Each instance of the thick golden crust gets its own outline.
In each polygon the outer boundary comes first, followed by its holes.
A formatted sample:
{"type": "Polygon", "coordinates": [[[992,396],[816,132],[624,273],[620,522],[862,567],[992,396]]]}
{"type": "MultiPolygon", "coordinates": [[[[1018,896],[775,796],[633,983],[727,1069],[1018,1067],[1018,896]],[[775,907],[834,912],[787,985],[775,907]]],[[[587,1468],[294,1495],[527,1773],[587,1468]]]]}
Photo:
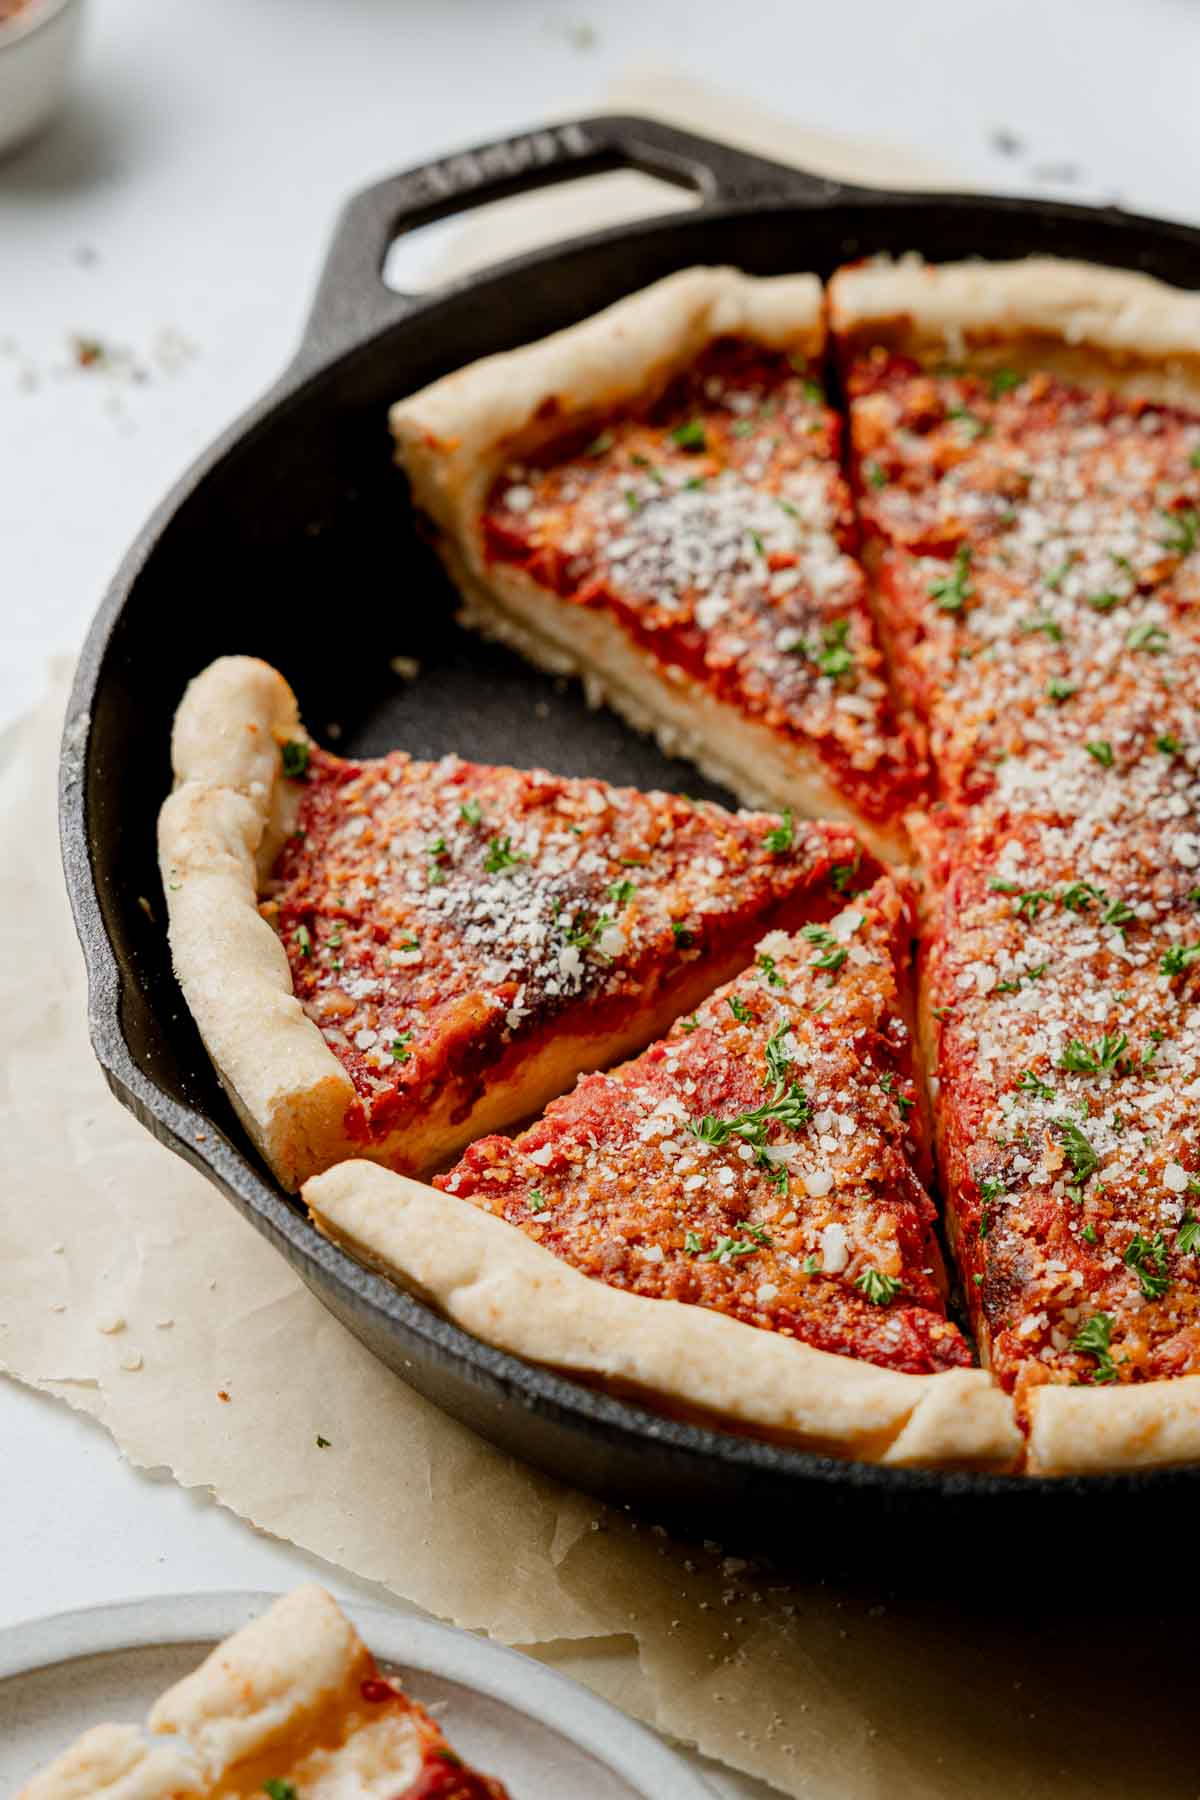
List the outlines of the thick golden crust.
{"type": "MultiPolygon", "coordinates": [[[[23,1791],[20,1800],[184,1800],[184,1796],[227,1797],[284,1791],[312,1800],[389,1800],[456,1762],[438,1726],[392,1683],[380,1677],[372,1656],[330,1596],[317,1587],[305,1587],[279,1600],[268,1612],[219,1646],[194,1672],[166,1693],[153,1708],[144,1733],[133,1726],[102,1726],[90,1732],[23,1791]]],[[[505,1800],[502,1785],[483,1777],[470,1790],[505,1800]]]]}
{"type": "Polygon", "coordinates": [[[503,1221],[464,1202],[363,1161],[341,1165],[305,1185],[304,1197],[319,1229],[430,1302],[464,1328],[499,1348],[623,1394],[646,1397],[679,1414],[820,1451],[900,1466],[1012,1467],[1022,1448],[1010,1403],[982,1370],[954,1370],[926,1377],[901,1374],[811,1348],[698,1307],[631,1294],[589,1279],[503,1221]]]}
{"type": "Polygon", "coordinates": [[[1200,399],[1200,293],[1191,293],[1131,271],[1050,257],[1032,257],[1006,262],[975,261],[932,266],[912,256],[898,261],[882,258],[840,270],[828,286],[830,327],[843,346],[877,343],[912,351],[971,358],[972,363],[1034,366],[1081,379],[1091,377],[1159,399],[1185,404],[1200,399]]]}
{"type": "Polygon", "coordinates": [[[172,1744],[149,1745],[135,1726],[106,1724],[94,1728],[23,1787],[15,1800],[183,1800],[184,1796],[205,1794],[207,1786],[183,1748],[172,1744]]]}
{"type": "Polygon", "coordinates": [[[733,335],[811,356],[820,354],[825,340],[822,289],[815,275],[754,278],[720,267],[684,270],[547,339],[472,364],[392,406],[389,422],[419,505],[448,532],[470,524],[498,466],[519,447],[525,449],[561,431],[564,419],[599,413],[662,384],[716,338],[733,335]]]}
{"type": "Polygon", "coordinates": [[[1102,1388],[1046,1386],[1030,1397],[1027,1473],[1040,1475],[1095,1474],[1130,1469],[1181,1465],[1200,1461],[1200,1374],[1154,1382],[1102,1388]]]}
{"type": "Polygon", "coordinates": [[[282,1757],[310,1735],[337,1735],[340,1717],[358,1704],[360,1683],[374,1672],[370,1653],[330,1596],[317,1586],[307,1586],[289,1594],[219,1647],[193,1672],[159,1699],[148,1717],[151,1732],[177,1735],[188,1743],[208,1782],[217,1782],[231,1769],[272,1754],[282,1757]]]}
{"type": "Polygon", "coordinates": [[[352,1082],[294,996],[286,955],[275,933],[257,910],[259,876],[269,867],[286,827],[280,744],[304,738],[293,695],[282,678],[266,664],[243,656],[219,660],[190,684],[177,715],[173,743],[176,788],[159,813],[159,863],[166,894],[174,968],[206,1047],[246,1128],[284,1186],[295,1189],[307,1174],[345,1153],[343,1118],[354,1097],[352,1082]]]}

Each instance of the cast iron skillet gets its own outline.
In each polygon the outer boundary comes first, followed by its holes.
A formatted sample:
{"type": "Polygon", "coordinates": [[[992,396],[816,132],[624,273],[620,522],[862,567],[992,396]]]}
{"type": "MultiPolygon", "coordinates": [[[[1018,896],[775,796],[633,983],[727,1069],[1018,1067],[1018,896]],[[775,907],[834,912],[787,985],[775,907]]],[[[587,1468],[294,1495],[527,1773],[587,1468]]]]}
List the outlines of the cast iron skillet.
{"type": "Polygon", "coordinates": [[[867,252],[918,250],[931,259],[1049,252],[1144,270],[1183,287],[1200,285],[1200,231],[1105,210],[1001,198],[876,192],[817,178],[645,120],[608,117],[555,126],[472,150],[389,179],[352,200],[341,217],[300,351],[277,385],[200,460],[153,516],[128,554],[86,639],[66,720],[61,767],[61,831],[67,882],[89,973],[91,1042],[113,1090],[150,1131],[216,1182],[342,1322],[411,1386],[494,1443],[562,1478],[678,1527],[775,1554],[818,1572],[898,1573],[894,1531],[904,1532],[914,1570],[952,1537],[1020,1561],[1055,1538],[1080,1551],[1127,1541],[1131,1523],[1153,1516],[1155,1542],[1181,1544],[1200,1496],[1200,1469],[1052,1482],[901,1471],[833,1461],[661,1418],[489,1349],[362,1268],[320,1237],[262,1167],[216,1081],[170,971],[154,848],[156,813],[169,784],[168,739],[172,711],[188,678],[221,652],[251,652],[272,661],[296,687],[306,723],[340,750],[367,755],[400,745],[423,757],[445,752],[722,796],[604,713],[455,626],[448,586],[414,535],[403,482],[391,466],[386,404],[475,357],[539,338],[687,264],[726,262],[758,274],[833,267],[867,252]],[[379,279],[386,248],[399,234],[487,200],[625,165],[699,191],[700,208],[596,234],[489,268],[428,295],[395,295],[379,279]],[[420,659],[422,679],[406,684],[388,668],[397,653],[420,659]]]}

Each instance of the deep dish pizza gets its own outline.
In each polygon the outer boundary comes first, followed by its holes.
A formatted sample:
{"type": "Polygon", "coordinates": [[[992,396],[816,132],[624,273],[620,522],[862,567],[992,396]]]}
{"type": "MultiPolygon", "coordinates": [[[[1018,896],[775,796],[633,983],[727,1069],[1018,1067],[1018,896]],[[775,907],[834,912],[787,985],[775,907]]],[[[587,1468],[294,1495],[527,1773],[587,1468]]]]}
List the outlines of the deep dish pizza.
{"type": "Polygon", "coordinates": [[[412,1173],[438,1166],[476,1135],[532,1113],[583,1071],[632,1052],[744,963],[765,928],[805,921],[835,875],[858,866],[862,851],[848,828],[801,823],[790,815],[733,815],[711,804],[449,758],[422,764],[399,752],[371,762],[344,761],[311,745],[286,682],[263,662],[222,658],[192,684],[179,710],[173,742],[177,787],[163,809],[159,835],[176,970],[209,1050],[259,1147],[288,1188],[344,1156],[370,1155],[412,1173]]]}
{"type": "Polygon", "coordinates": [[[559,893],[559,826],[526,839],[481,822],[542,786],[557,820],[599,786],[451,764],[341,763],[311,746],[278,696],[258,714],[257,795],[239,764],[210,757],[215,735],[193,693],[163,851],[178,968],[210,1046],[264,1145],[271,1137],[218,1041],[231,1009],[202,977],[212,868],[169,852],[187,806],[236,788],[258,808],[232,911],[272,958],[273,1001],[304,1040],[308,1086],[337,1077],[337,1126],[273,1162],[295,1179],[334,1164],[304,1191],[320,1227],[494,1344],[689,1417],[873,1459],[1059,1472],[1200,1459],[1200,630],[1200,299],[1139,276],[1042,259],[999,265],[861,264],[819,283],[690,270],[555,338],[465,369],[392,409],[399,456],[469,618],[552,667],[576,669],[628,717],[781,814],[750,819],[609,791],[592,884],[559,893]],[[546,996],[543,967],[488,884],[502,847],[518,857],[587,974],[574,993],[546,996]],[[715,833],[713,915],[685,975],[671,956],[699,903],[681,898],[697,859],[688,832],[715,833]],[[682,838],[627,878],[620,818],[643,809],[682,838]],[[470,989],[474,1089],[459,1084],[442,1010],[470,989]],[[487,912],[496,973],[481,979],[457,897],[487,912]],[[410,874],[416,849],[457,888],[450,923],[410,874]],[[428,973],[379,979],[383,953],[426,957],[428,973]],[[912,872],[918,959],[908,956],[909,876],[883,877],[873,855],[912,872]],[[444,822],[453,784],[476,794],[479,818],[444,822]],[[962,1295],[946,1297],[932,1191],[962,1295]],[[367,845],[346,839],[356,807],[367,845]]]}
{"type": "Polygon", "coordinates": [[[203,1664],[158,1700],[144,1727],[105,1724],[92,1729],[22,1790],[18,1800],[230,1800],[264,1794],[275,1800],[507,1800],[503,1784],[468,1767],[427,1712],[380,1672],[365,1644],[327,1592],[308,1586],[285,1597],[213,1651],[203,1664]]]}

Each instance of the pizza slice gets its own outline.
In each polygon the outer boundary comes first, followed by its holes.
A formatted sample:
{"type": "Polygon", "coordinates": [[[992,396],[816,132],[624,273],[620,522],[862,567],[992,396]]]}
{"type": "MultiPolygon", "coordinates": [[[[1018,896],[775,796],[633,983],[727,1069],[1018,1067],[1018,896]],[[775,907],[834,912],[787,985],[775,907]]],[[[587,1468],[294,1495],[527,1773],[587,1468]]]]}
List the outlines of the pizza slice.
{"type": "Polygon", "coordinates": [[[1200,711],[1181,696],[1166,721],[1109,719],[1110,756],[1080,745],[1061,752],[1052,797],[1006,812],[999,794],[965,821],[950,815],[925,827],[920,840],[931,880],[920,999],[926,1063],[936,1080],[939,1160],[948,1224],[983,1357],[1015,1401],[1029,1435],[1031,1469],[1048,1473],[1196,1460],[1200,1446],[1200,711]]]}
{"type": "Polygon", "coordinates": [[[272,1800],[489,1800],[507,1800],[502,1783],[472,1771],[450,1747],[437,1722],[379,1671],[368,1649],[327,1592],[308,1586],[278,1600],[269,1611],[214,1650],[199,1668],[160,1698],[143,1729],[123,1724],[97,1726],[22,1789],[16,1800],[239,1800],[266,1794],[272,1800]]]}
{"type": "Polygon", "coordinates": [[[854,546],[853,510],[839,464],[840,421],[822,392],[824,326],[821,284],[811,275],[756,280],[728,269],[697,268],[676,275],[547,340],[471,365],[392,407],[391,422],[400,461],[471,621],[553,670],[581,672],[593,693],[749,802],[854,822],[875,853],[894,860],[906,852],[901,816],[924,792],[924,768],[893,712],[854,546]]]}
{"type": "Polygon", "coordinates": [[[518,1138],[486,1137],[430,1188],[351,1163],[307,1184],[303,1193],[318,1227],[492,1344],[675,1413],[826,1451],[891,1462],[1008,1466],[1021,1445],[1007,1400],[971,1362],[969,1347],[944,1310],[942,1268],[926,1186],[925,1126],[905,997],[910,917],[899,890],[885,877],[821,924],[763,938],[753,963],[636,1059],[607,1074],[590,1074],[518,1138]]]}
{"type": "Polygon", "coordinates": [[[774,925],[796,925],[828,908],[862,861],[862,849],[848,828],[798,824],[791,815],[733,815],[710,803],[462,761],[419,762],[400,752],[366,763],[330,756],[308,740],[286,681],[264,663],[237,657],[218,661],[191,685],[177,715],[173,748],[177,787],[161,811],[159,845],[175,969],[204,1041],[248,1130],[285,1187],[346,1156],[369,1156],[414,1173],[444,1164],[475,1136],[533,1113],[581,1072],[632,1053],[746,962],[755,939],[774,925]]]}
{"type": "Polygon", "coordinates": [[[1131,273],[1042,258],[1001,264],[926,265],[878,261],[840,271],[830,285],[830,309],[849,398],[852,462],[865,557],[898,698],[910,723],[925,733],[940,792],[956,804],[986,797],[1013,758],[1045,792],[1063,747],[1094,744],[1102,757],[1112,714],[1155,716],[1178,689],[1200,683],[1200,297],[1131,273]]]}

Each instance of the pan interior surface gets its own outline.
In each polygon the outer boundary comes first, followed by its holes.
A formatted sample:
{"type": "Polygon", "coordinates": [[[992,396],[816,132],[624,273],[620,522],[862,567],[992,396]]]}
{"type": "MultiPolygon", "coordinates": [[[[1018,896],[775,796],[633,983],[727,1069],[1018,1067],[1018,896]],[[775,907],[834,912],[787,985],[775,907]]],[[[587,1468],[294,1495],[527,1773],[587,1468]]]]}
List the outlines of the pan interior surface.
{"type": "Polygon", "coordinates": [[[828,1501],[842,1536],[878,1527],[880,1501],[938,1528],[939,1506],[985,1496],[1022,1532],[1038,1495],[1066,1525],[1080,1494],[1154,1492],[1157,1506],[1188,1504],[1200,1471],[1050,1483],[912,1473],[840,1464],[659,1419],[489,1352],[334,1252],[272,1185],[245,1142],[171,976],[154,848],[156,815],[168,784],[171,716],[188,679],[221,653],[262,655],[292,682],[310,731],[338,753],[369,756],[398,746],[424,758],[449,753],[727,800],[728,796],[602,711],[589,711],[576,684],[554,680],[461,629],[441,567],[419,539],[386,431],[387,403],[478,356],[534,339],[692,262],[727,262],[759,274],[811,269],[824,274],[858,255],[919,249],[929,260],[1050,253],[1136,267],[1186,287],[1200,283],[1200,258],[1187,231],[1101,213],[968,197],[884,196],[823,206],[777,204],[684,213],[526,258],[418,301],[396,325],[310,372],[289,377],[183,485],[135,546],[83,653],[75,709],[88,714],[81,781],[64,783],[65,859],[93,977],[93,1035],[114,1087],[156,1133],[205,1168],[276,1243],[339,1316],[412,1384],[501,1445],[600,1493],[704,1520],[726,1513],[726,1538],[747,1535],[730,1511],[748,1520],[761,1546],[789,1537],[796,1507],[828,1501]],[[95,1005],[110,958],[115,960],[114,1016],[95,1005]],[[218,1129],[197,1146],[195,1115],[218,1129]]]}

